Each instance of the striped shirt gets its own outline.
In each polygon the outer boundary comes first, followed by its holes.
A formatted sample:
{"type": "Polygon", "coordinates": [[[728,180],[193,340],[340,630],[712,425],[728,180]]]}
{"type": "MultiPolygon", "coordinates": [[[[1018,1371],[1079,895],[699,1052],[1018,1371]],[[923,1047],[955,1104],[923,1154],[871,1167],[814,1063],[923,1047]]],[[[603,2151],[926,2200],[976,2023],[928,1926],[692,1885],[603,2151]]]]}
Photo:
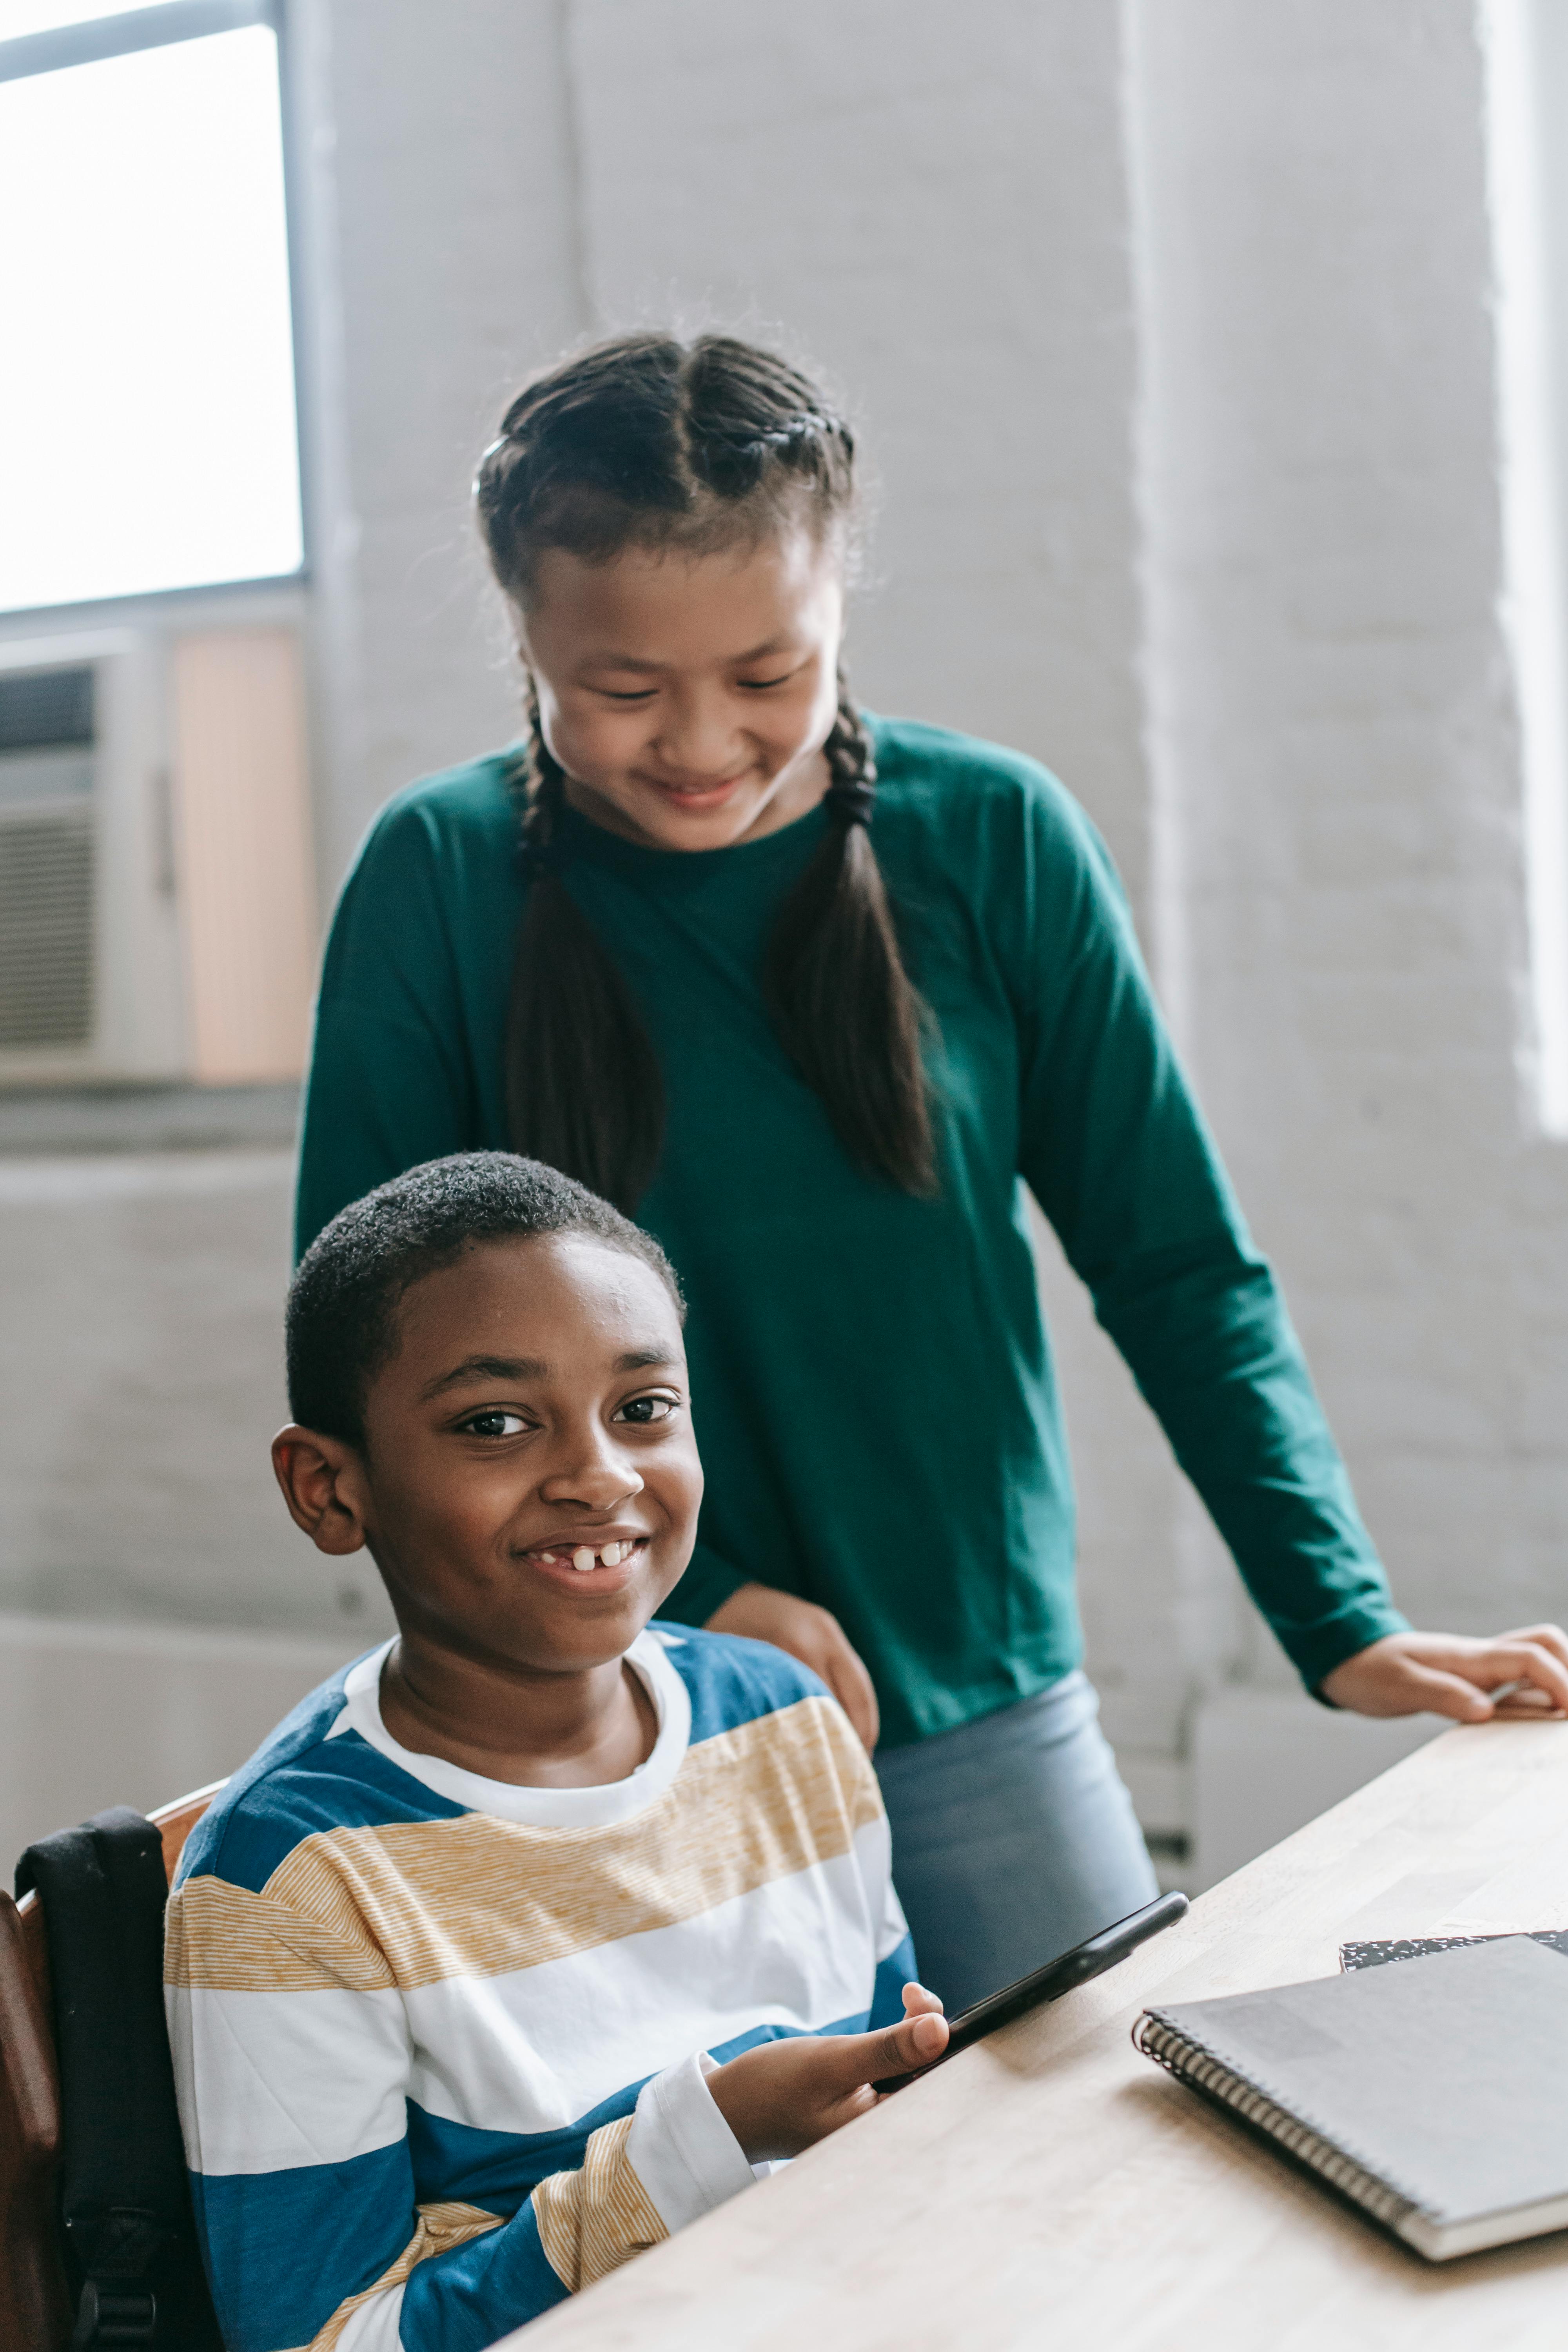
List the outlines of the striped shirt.
{"type": "Polygon", "coordinates": [[[843,1713],[813,1675],[768,1644],[653,1625],[627,1653],[658,1713],[655,1748],[629,1779],[594,1788],[542,1789],[493,1781],[401,1747],[384,1727],[377,1696],[385,1644],[306,1698],[224,1790],[188,1840],[170,1900],[165,1974],[171,2042],[195,2208],[220,2325],[230,2352],[474,2352],[747,2186],[754,2175],[706,2088],[705,2074],[750,2045],[784,2035],[858,2031],[897,2019],[914,1958],[889,1877],[888,1830],[874,1774],[843,1713]]]}

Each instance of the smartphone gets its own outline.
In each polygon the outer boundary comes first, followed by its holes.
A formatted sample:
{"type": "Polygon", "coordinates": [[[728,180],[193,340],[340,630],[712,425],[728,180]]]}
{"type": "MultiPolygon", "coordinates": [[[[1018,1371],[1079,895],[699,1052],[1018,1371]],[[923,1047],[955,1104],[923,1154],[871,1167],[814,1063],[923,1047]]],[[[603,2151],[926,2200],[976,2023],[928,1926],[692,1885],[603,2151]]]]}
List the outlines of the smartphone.
{"type": "Polygon", "coordinates": [[[926,2064],[871,2084],[877,2092],[894,2092],[1019,2016],[1114,1967],[1142,1942],[1181,1918],[1190,1906],[1186,1895],[1175,1891],[1161,1896],[1039,1969],[983,2000],[950,2021],[950,2038],[943,2052],[926,2064]]]}

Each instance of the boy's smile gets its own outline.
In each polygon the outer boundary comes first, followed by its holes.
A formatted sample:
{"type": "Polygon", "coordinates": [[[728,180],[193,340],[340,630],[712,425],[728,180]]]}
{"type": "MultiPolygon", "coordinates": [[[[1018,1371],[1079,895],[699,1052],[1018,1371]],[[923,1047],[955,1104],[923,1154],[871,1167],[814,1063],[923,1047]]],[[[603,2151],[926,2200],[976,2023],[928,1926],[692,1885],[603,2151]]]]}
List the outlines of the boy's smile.
{"type": "Polygon", "coordinates": [[[294,1429],[278,1440],[279,1475],[296,1516],[325,1550],[371,1548],[387,1587],[403,1637],[384,1672],[383,1707],[394,1737],[495,1778],[604,1780],[633,1769],[651,1743],[649,1701],[621,1661],[684,1570],[692,1549],[703,1481],[691,1424],[679,1313],[667,1286],[646,1263],[581,1232],[475,1243],[405,1291],[397,1310],[397,1350],[373,1378],[363,1405],[363,1448],[294,1429]]]}

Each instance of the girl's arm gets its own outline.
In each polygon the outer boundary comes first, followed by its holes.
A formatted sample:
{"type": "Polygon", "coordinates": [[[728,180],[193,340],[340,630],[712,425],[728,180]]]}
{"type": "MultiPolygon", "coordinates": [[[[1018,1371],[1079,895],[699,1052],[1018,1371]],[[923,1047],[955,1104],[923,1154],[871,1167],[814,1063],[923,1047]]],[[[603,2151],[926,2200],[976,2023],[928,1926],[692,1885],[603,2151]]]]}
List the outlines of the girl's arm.
{"type": "Polygon", "coordinates": [[[1018,995],[1024,1045],[1019,1166],[1141,1388],[1236,1559],[1249,1591],[1310,1688],[1368,1644],[1407,1629],[1360,1515],[1271,1269],[1253,1242],[1155,1005],[1119,882],[1102,845],[1068,796],[1045,780],[1027,808],[1008,916],[999,921],[1018,995]]]}

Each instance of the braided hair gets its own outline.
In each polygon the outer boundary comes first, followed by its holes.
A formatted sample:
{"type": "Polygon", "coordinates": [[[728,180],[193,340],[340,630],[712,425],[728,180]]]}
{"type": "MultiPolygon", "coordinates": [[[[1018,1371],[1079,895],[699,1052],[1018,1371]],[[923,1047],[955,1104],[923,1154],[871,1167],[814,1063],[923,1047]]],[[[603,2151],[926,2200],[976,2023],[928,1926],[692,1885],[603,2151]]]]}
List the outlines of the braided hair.
{"type": "MultiPolygon", "coordinates": [[[[803,521],[819,532],[844,529],[854,516],[853,436],[805,376],[775,356],[731,337],[702,336],[688,345],[655,333],[616,336],[550,371],[519,394],[480,464],[475,497],[492,565],[502,590],[526,608],[538,554],[552,546],[602,562],[631,545],[702,554],[803,521]]],[[[904,968],[892,911],[868,831],[875,806],[876,768],[871,736],[841,677],[837,713],[823,748],[830,773],[825,836],[777,915],[764,961],[763,993],[778,1036],[852,1159],[868,1171],[916,1196],[934,1191],[934,1145],[921,1044],[931,1018],[904,968]]],[[[512,1148],[573,1176],[630,1213],[651,1180],[663,1141],[666,1100],[659,1064],[629,988],[562,881],[566,776],[547,747],[531,680],[528,738],[519,770],[521,866],[529,887],[515,950],[506,1029],[505,1103],[512,1148]]]]}

